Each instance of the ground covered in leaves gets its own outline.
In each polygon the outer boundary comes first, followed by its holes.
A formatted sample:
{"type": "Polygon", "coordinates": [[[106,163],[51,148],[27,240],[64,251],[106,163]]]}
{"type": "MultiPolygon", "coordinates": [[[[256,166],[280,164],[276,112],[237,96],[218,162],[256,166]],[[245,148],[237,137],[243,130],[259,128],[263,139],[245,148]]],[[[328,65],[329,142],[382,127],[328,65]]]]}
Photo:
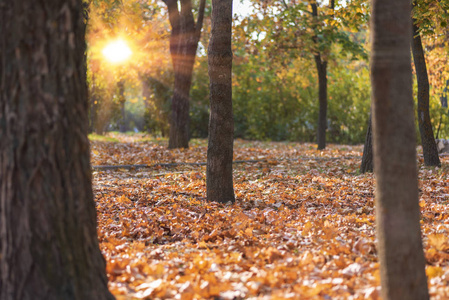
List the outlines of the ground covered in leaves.
{"type": "MultiPolygon", "coordinates": [[[[106,259],[111,292],[119,299],[379,299],[379,268],[375,243],[374,220],[374,180],[372,174],[360,175],[358,171],[363,146],[329,145],[325,151],[318,151],[313,144],[241,141],[235,141],[234,159],[241,162],[234,164],[234,183],[236,204],[206,203],[205,166],[197,163],[206,161],[207,143],[203,140],[193,140],[188,150],[167,150],[167,141],[140,136],[114,136],[116,140],[92,141],[92,165],[149,165],[145,168],[122,168],[111,170],[94,169],[93,175],[95,196],[98,214],[100,247],[106,259]]],[[[426,269],[432,299],[449,299],[449,209],[449,159],[442,157],[443,168],[427,168],[422,166],[422,158],[418,155],[423,236],[427,265],[426,269]]]]}

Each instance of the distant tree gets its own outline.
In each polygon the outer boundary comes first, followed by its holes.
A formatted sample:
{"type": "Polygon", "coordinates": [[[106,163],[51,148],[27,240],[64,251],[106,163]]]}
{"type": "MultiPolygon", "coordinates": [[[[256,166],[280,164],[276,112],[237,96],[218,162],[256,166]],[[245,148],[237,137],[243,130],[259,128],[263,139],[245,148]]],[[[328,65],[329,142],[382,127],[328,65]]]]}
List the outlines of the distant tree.
{"type": "Polygon", "coordinates": [[[192,81],[193,67],[195,59],[203,22],[205,6],[205,0],[201,0],[196,23],[195,24],[192,8],[192,0],[163,0],[167,6],[171,28],[170,46],[170,50],[174,72],[174,90],[172,100],[172,107],[169,140],[169,148],[188,148],[189,138],[189,97],[192,81]]]}
{"type": "MultiPolygon", "coordinates": [[[[419,128],[423,150],[424,162],[426,166],[441,166],[432,126],[429,111],[429,81],[427,71],[425,56],[418,25],[416,19],[412,18],[412,51],[418,85],[418,93],[417,97],[418,99],[417,112],[419,128]]],[[[417,5],[415,0],[413,5],[417,5]]]]}
{"type": "Polygon", "coordinates": [[[231,48],[232,26],[232,0],[212,0],[212,22],[211,35],[208,52],[209,75],[210,81],[210,110],[209,133],[207,157],[207,197],[208,201],[222,202],[235,201],[232,172],[233,150],[233,134],[234,130],[232,106],[232,52],[231,48]]]}
{"type": "MultiPolygon", "coordinates": [[[[317,71],[314,75],[318,82],[317,98],[318,104],[312,110],[318,109],[318,113],[313,112],[314,118],[312,127],[316,138],[318,149],[324,149],[326,145],[326,132],[332,121],[329,114],[328,91],[328,68],[330,61],[333,66],[344,62],[347,57],[356,57],[367,58],[363,45],[363,35],[367,12],[366,6],[358,0],[348,1],[344,4],[339,5],[338,1],[318,1],[314,0],[300,1],[268,0],[252,1],[256,12],[244,21],[243,27],[249,36],[257,35],[258,39],[252,39],[256,49],[251,54],[261,57],[265,56],[269,61],[265,69],[275,67],[277,62],[283,65],[283,71],[300,60],[312,58],[317,71]],[[264,54],[260,54],[263,50],[264,54]]],[[[273,104],[273,109],[269,107],[270,112],[278,108],[273,104]]],[[[276,93],[281,99],[284,93],[276,93]]],[[[338,105],[334,104],[330,108],[334,108],[338,105]]],[[[335,132],[340,129],[332,128],[335,132]]],[[[300,70],[301,74],[304,74],[304,70],[300,70]]],[[[271,117],[270,113],[265,114],[271,117]]],[[[275,80],[270,78],[270,82],[275,80]]],[[[257,86],[256,82],[253,86],[257,86]]]]}
{"type": "MultiPolygon", "coordinates": [[[[449,29],[448,25],[449,0],[430,1],[426,0],[413,0],[413,23],[418,31],[422,46],[425,52],[425,63],[427,67],[426,75],[431,86],[430,93],[430,99],[440,97],[442,92],[445,88],[449,75],[449,63],[447,54],[449,50],[449,29]]],[[[436,126],[436,138],[440,135],[448,136],[448,126],[444,125],[448,123],[447,102],[443,101],[440,107],[430,104],[430,115],[435,123],[437,119],[439,124],[432,124],[436,126]]],[[[423,75],[420,80],[418,77],[418,82],[423,81],[423,75]]],[[[423,151],[425,146],[423,145],[423,151]]]]}
{"type": "MultiPolygon", "coordinates": [[[[327,66],[328,62],[327,57],[329,53],[323,53],[323,51],[318,50],[319,38],[317,34],[313,35],[313,40],[316,46],[314,53],[314,58],[317,70],[318,75],[319,95],[319,110],[317,132],[317,148],[320,150],[325,149],[326,145],[327,114],[328,101],[327,90],[327,66]]],[[[311,1],[312,15],[318,24],[318,5],[316,1],[311,1]]],[[[330,0],[330,9],[333,11],[335,8],[335,0],[330,0]]],[[[325,52],[329,52],[330,44],[329,44],[325,52]]],[[[315,31],[317,26],[315,25],[315,31]]]]}
{"type": "Polygon", "coordinates": [[[361,165],[360,169],[360,173],[361,173],[373,172],[373,156],[372,135],[372,119],[370,114],[369,120],[368,127],[365,140],[361,165]]]}
{"type": "Polygon", "coordinates": [[[83,7],[81,1],[49,0],[45,1],[23,0],[10,1],[0,0],[0,166],[0,300],[49,300],[66,299],[91,300],[114,299],[108,290],[105,269],[105,261],[100,252],[96,228],[96,215],[93,197],[89,156],[86,73],[83,7]]]}
{"type": "Polygon", "coordinates": [[[416,158],[411,65],[410,49],[411,37],[411,0],[372,0],[372,40],[371,67],[373,122],[374,170],[377,182],[376,187],[376,227],[380,265],[382,296],[383,300],[409,299],[429,299],[420,227],[420,217],[416,158]]]}

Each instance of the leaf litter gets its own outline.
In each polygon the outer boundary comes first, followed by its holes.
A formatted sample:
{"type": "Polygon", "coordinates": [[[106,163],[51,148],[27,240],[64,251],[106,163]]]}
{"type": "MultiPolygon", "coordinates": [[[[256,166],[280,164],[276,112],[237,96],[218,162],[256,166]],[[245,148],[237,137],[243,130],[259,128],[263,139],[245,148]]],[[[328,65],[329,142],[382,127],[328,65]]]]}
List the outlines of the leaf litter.
{"type": "MultiPolygon", "coordinates": [[[[93,181],[97,210],[100,247],[106,259],[110,290],[119,299],[380,299],[380,279],[375,240],[374,183],[373,174],[358,174],[363,146],[329,145],[325,151],[317,151],[314,144],[282,142],[262,142],[235,140],[233,160],[263,160],[258,162],[234,164],[235,204],[219,204],[206,202],[205,166],[178,165],[168,168],[158,167],[132,170],[93,171],[93,181]]],[[[426,269],[432,299],[449,299],[449,204],[448,158],[442,157],[443,168],[428,168],[423,166],[422,157],[418,156],[423,239],[427,264],[426,269]]],[[[193,140],[189,149],[168,150],[165,140],[129,138],[119,143],[93,141],[91,145],[92,165],[104,165],[206,162],[207,143],[203,140],[193,140]]]]}

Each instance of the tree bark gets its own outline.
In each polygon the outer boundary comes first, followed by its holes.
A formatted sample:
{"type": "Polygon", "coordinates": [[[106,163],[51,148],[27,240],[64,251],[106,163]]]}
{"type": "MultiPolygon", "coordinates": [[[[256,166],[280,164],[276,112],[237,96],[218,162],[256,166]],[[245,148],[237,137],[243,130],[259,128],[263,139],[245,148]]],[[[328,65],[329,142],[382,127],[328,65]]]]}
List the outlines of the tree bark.
{"type": "Polygon", "coordinates": [[[317,149],[321,150],[325,149],[326,145],[327,116],[327,108],[328,104],[327,97],[327,61],[322,61],[320,54],[315,55],[315,61],[318,73],[319,93],[319,114],[318,119],[317,142],[317,149]]]}
{"type": "Polygon", "coordinates": [[[168,8],[169,20],[172,28],[170,42],[170,50],[175,77],[174,80],[174,91],[172,99],[172,111],[169,136],[169,148],[188,148],[189,138],[189,112],[190,106],[189,101],[189,97],[192,80],[194,63],[204,17],[205,0],[201,0],[196,25],[193,17],[191,0],[180,0],[180,4],[181,10],[178,9],[178,0],[164,0],[168,8]]]}
{"type": "MultiPolygon", "coordinates": [[[[317,35],[314,35],[313,39],[314,43],[317,48],[316,53],[314,53],[314,58],[317,70],[318,75],[319,95],[319,113],[318,117],[317,140],[317,149],[321,150],[325,149],[326,145],[327,116],[327,108],[328,104],[327,93],[327,60],[323,56],[318,49],[319,40],[317,35]]],[[[315,20],[316,24],[318,21],[318,7],[316,1],[311,3],[312,12],[312,16],[315,20]]],[[[330,8],[334,10],[335,1],[330,1],[330,8]]],[[[316,27],[317,24],[313,25],[316,27]]]]}
{"type": "Polygon", "coordinates": [[[411,38],[411,4],[409,0],[372,0],[372,33],[371,72],[373,109],[374,169],[377,182],[376,187],[376,226],[381,277],[382,297],[385,300],[409,299],[429,299],[420,227],[420,217],[416,157],[410,48],[411,38]]]}
{"type": "Polygon", "coordinates": [[[0,139],[0,300],[115,299],[108,291],[104,260],[99,249],[96,227],[96,215],[91,184],[91,176],[89,156],[86,71],[84,32],[85,28],[81,0],[48,0],[44,1],[22,0],[8,1],[0,0],[0,139]]]}
{"type": "Polygon", "coordinates": [[[373,172],[373,156],[372,135],[372,119],[370,114],[368,127],[365,142],[363,152],[362,160],[360,169],[360,173],[362,173],[373,172]]]}
{"type": "Polygon", "coordinates": [[[233,186],[232,168],[233,152],[233,134],[234,130],[232,104],[232,52],[231,48],[232,26],[232,0],[213,0],[212,5],[212,24],[211,35],[208,52],[209,75],[210,81],[210,108],[209,135],[207,157],[207,197],[208,201],[212,201],[225,203],[229,201],[234,202],[235,198],[233,186]]]}
{"type": "Polygon", "coordinates": [[[424,51],[422,44],[418,26],[413,18],[412,20],[412,51],[418,85],[418,100],[417,111],[419,128],[423,150],[424,162],[425,166],[441,166],[432,126],[429,111],[429,83],[424,51]]]}

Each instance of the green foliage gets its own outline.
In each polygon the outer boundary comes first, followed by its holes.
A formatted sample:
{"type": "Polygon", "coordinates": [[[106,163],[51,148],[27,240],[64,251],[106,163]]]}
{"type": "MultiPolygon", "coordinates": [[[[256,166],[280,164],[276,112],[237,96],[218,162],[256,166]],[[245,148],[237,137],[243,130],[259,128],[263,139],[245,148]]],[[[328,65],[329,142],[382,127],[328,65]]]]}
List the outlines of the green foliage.
{"type": "Polygon", "coordinates": [[[207,61],[207,56],[199,56],[194,68],[193,80],[194,84],[192,86],[190,94],[191,103],[190,110],[190,135],[194,138],[206,138],[208,135],[209,111],[209,81],[207,61]]]}
{"type": "Polygon", "coordinates": [[[435,96],[431,96],[429,105],[430,115],[434,133],[436,138],[445,139],[449,139],[449,113],[448,108],[442,107],[439,99],[435,96]]]}
{"type": "Polygon", "coordinates": [[[367,129],[370,110],[370,82],[368,65],[364,62],[355,62],[349,65],[331,68],[329,76],[329,89],[328,140],[337,143],[347,144],[360,143],[364,142],[367,129]]]}
{"type": "Polygon", "coordinates": [[[142,85],[143,86],[142,93],[145,103],[145,130],[157,136],[168,136],[169,130],[169,122],[172,91],[172,81],[173,73],[170,71],[161,71],[157,77],[150,74],[141,75],[142,85]]]}
{"type": "Polygon", "coordinates": [[[89,134],[88,137],[90,141],[110,142],[117,143],[119,142],[119,140],[115,138],[103,135],[101,135],[93,133],[94,134],[89,134]]]}
{"type": "Polygon", "coordinates": [[[431,0],[413,0],[413,16],[420,28],[422,34],[427,35],[431,35],[442,30],[447,30],[447,23],[449,19],[449,0],[441,0],[437,1],[431,0]]]}
{"type": "MultiPolygon", "coordinates": [[[[237,81],[234,87],[234,108],[236,127],[236,137],[241,137],[254,139],[314,141],[316,133],[318,109],[316,78],[312,62],[298,60],[287,66],[278,69],[268,68],[251,69],[251,63],[235,68],[237,81]],[[243,73],[239,79],[239,70],[243,73]],[[245,74],[249,69],[252,74],[245,74]]],[[[368,68],[362,68],[356,72],[352,69],[334,67],[329,72],[328,141],[336,143],[362,143],[365,137],[369,113],[370,96],[368,68]]]]}
{"type": "MultiPolygon", "coordinates": [[[[236,48],[233,72],[233,104],[235,128],[235,138],[241,138],[259,140],[269,140],[314,141],[316,133],[318,109],[316,78],[316,73],[312,60],[298,58],[291,60],[289,64],[270,59],[269,55],[262,53],[251,56],[243,56],[240,51],[236,48]]],[[[334,63],[329,67],[329,88],[328,141],[336,143],[363,143],[368,123],[370,100],[370,84],[367,63],[355,61],[343,57],[338,64],[334,63]]],[[[208,86],[207,63],[206,57],[199,57],[195,70],[194,80],[191,95],[191,133],[193,137],[207,137],[208,119],[208,86]]]]}
{"type": "Polygon", "coordinates": [[[264,140],[311,140],[314,135],[314,126],[317,114],[316,89],[309,84],[313,77],[313,73],[308,71],[312,67],[307,65],[300,66],[300,60],[286,66],[278,65],[272,65],[269,60],[259,64],[261,56],[250,57],[247,63],[235,66],[234,88],[233,92],[235,123],[235,136],[245,138],[264,140]],[[299,76],[301,67],[304,67],[303,76],[299,76]]]}

